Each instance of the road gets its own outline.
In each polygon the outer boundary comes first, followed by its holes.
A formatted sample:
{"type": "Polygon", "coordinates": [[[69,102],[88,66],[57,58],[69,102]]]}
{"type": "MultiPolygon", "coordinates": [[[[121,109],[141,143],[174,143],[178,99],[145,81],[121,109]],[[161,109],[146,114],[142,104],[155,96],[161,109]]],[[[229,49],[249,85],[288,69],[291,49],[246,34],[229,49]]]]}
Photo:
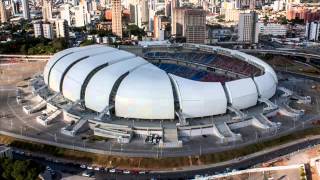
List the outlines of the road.
{"type": "MultiPolygon", "coordinates": [[[[282,156],[289,154],[294,152],[311,146],[320,144],[320,136],[316,136],[318,137],[314,139],[305,139],[304,141],[291,144],[282,148],[278,148],[273,151],[261,151],[258,156],[252,157],[248,156],[240,159],[234,160],[233,159],[231,164],[226,164],[218,166],[215,164],[204,167],[199,167],[193,170],[192,169],[184,170],[173,171],[157,172],[150,172],[149,174],[141,175],[137,175],[117,173],[116,174],[99,171],[95,171],[95,175],[96,179],[100,180],[105,179],[126,179],[130,180],[137,179],[149,179],[153,178],[160,179],[188,179],[192,178],[197,174],[204,175],[206,174],[211,175],[225,172],[228,167],[231,170],[235,169],[240,170],[249,168],[257,164],[282,156]]],[[[79,164],[66,163],[50,161],[43,158],[18,154],[13,152],[13,158],[18,159],[31,159],[45,166],[49,166],[53,169],[59,173],[63,173],[76,174],[80,175],[85,169],[81,169],[79,164]]]]}
{"type": "Polygon", "coordinates": [[[287,51],[281,50],[277,49],[279,50],[274,50],[258,49],[241,49],[243,50],[239,50],[246,53],[267,53],[271,54],[288,55],[301,57],[308,58],[320,59],[320,55],[316,54],[311,54],[307,53],[287,51]]]}

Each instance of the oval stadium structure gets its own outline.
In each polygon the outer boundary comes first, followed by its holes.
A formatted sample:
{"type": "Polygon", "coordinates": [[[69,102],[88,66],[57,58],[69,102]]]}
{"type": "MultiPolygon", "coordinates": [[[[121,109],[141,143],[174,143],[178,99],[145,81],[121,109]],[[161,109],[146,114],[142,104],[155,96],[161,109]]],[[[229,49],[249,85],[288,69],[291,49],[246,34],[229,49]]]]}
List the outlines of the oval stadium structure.
{"type": "Polygon", "coordinates": [[[106,114],[111,114],[117,117],[139,119],[156,119],[167,120],[182,115],[186,118],[197,118],[225,114],[230,107],[240,110],[255,106],[259,99],[269,99],[275,94],[278,80],[275,71],[263,61],[255,57],[239,51],[212,46],[189,44],[180,45],[189,52],[156,52],[148,51],[141,57],[129,52],[101,45],[71,48],[55,54],[48,62],[44,70],[44,80],[49,89],[62,95],[67,99],[74,102],[79,102],[88,109],[99,113],[107,110],[106,114]]]}

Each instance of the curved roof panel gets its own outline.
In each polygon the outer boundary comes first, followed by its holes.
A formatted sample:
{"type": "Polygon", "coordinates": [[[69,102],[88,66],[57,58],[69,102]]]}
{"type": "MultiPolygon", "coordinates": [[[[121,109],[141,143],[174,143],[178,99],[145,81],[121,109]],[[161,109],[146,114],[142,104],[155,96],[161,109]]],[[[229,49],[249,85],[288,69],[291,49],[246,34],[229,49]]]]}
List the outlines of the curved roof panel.
{"type": "Polygon", "coordinates": [[[170,75],[174,81],[175,87],[176,88],[180,104],[180,108],[185,118],[191,118],[216,115],[226,113],[227,107],[227,99],[223,88],[220,82],[201,82],[187,79],[177,76],[170,74],[170,75]]]}
{"type": "Polygon", "coordinates": [[[100,112],[104,110],[108,105],[109,107],[109,97],[111,93],[113,87],[117,80],[123,75],[129,71],[147,63],[144,59],[139,57],[137,57],[130,59],[121,61],[113,64],[102,69],[95,74],[93,76],[89,82],[85,91],[85,105],[86,107],[95,111],[100,112]]]}
{"type": "Polygon", "coordinates": [[[147,64],[140,67],[129,73],[127,77],[123,79],[118,89],[115,99],[115,111],[117,116],[129,118],[152,119],[174,119],[174,101],[172,88],[170,80],[167,74],[162,70],[151,64],[147,64]]]}
{"type": "Polygon", "coordinates": [[[82,86],[86,84],[83,83],[90,80],[89,76],[91,72],[96,73],[99,69],[120,61],[135,57],[135,55],[128,52],[122,51],[114,51],[112,48],[104,53],[94,56],[85,59],[74,65],[68,72],[65,76],[63,85],[62,90],[64,96],[69,99],[73,101],[76,101],[80,99],[82,86]]]}
{"type": "Polygon", "coordinates": [[[258,94],[256,86],[254,82],[251,78],[245,78],[247,79],[242,79],[226,82],[225,85],[226,91],[228,96],[228,100],[230,104],[234,107],[238,109],[243,109],[256,105],[258,98],[258,94]]]}
{"type": "Polygon", "coordinates": [[[50,72],[53,65],[58,61],[64,57],[73,53],[76,52],[86,49],[90,49],[99,47],[102,45],[92,45],[94,46],[77,47],[66,49],[57,53],[49,59],[49,60],[44,69],[44,80],[47,85],[48,83],[48,76],[50,72]]]}
{"type": "Polygon", "coordinates": [[[57,92],[60,92],[62,83],[63,83],[63,77],[68,70],[76,63],[91,56],[95,56],[109,50],[110,50],[114,49],[109,47],[104,46],[100,46],[93,49],[92,48],[84,49],[76,53],[73,53],[67,56],[66,56],[60,60],[52,67],[50,75],[48,78],[49,79],[49,83],[48,84],[51,89],[57,92]]]}
{"type": "Polygon", "coordinates": [[[254,80],[257,87],[258,91],[260,97],[269,99],[270,98],[275,94],[276,90],[276,83],[273,78],[271,74],[268,72],[266,72],[266,73],[260,76],[256,77],[254,77],[254,80]]]}

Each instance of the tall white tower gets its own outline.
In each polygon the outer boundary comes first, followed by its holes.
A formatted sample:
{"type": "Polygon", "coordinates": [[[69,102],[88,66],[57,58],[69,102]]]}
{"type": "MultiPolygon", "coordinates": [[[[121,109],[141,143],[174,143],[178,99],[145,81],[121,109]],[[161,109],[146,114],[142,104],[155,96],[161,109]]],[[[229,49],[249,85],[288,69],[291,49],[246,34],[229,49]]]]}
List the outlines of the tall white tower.
{"type": "Polygon", "coordinates": [[[27,20],[30,20],[30,14],[29,5],[29,1],[27,0],[22,0],[23,14],[23,18],[27,20]]]}

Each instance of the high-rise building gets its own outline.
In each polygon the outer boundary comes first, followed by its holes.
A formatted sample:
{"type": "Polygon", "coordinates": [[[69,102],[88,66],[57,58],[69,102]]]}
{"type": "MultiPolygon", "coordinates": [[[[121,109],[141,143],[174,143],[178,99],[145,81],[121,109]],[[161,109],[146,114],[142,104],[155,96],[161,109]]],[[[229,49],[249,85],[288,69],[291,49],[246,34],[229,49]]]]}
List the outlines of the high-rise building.
{"type": "Polygon", "coordinates": [[[266,23],[268,24],[261,22],[257,24],[257,26],[259,29],[259,33],[263,35],[281,36],[285,36],[287,32],[287,28],[288,29],[286,25],[279,24],[273,23],[266,23]]]}
{"type": "Polygon", "coordinates": [[[258,43],[258,29],[257,25],[258,17],[256,12],[254,11],[252,11],[248,13],[240,13],[239,19],[238,30],[238,41],[243,42],[258,43]]]}
{"type": "Polygon", "coordinates": [[[122,11],[121,0],[112,0],[112,30],[113,34],[117,35],[118,37],[122,38],[122,11]]]}
{"type": "Polygon", "coordinates": [[[318,21],[320,20],[320,9],[311,7],[309,7],[306,5],[305,4],[293,5],[290,4],[286,12],[286,18],[289,20],[297,19],[304,20],[305,23],[309,22],[318,21]]]}
{"type": "Polygon", "coordinates": [[[0,0],[0,9],[1,23],[6,23],[8,20],[7,13],[5,7],[4,0],[0,0]]]}
{"type": "MultiPolygon", "coordinates": [[[[148,19],[149,15],[148,0],[140,0],[139,7],[140,5],[141,17],[141,24],[143,27],[147,27],[148,21],[149,23],[149,17],[148,19]]],[[[141,26],[140,28],[142,28],[141,26]]]]}
{"type": "Polygon", "coordinates": [[[249,5],[249,9],[254,10],[256,6],[256,0],[250,0],[249,5]]]}
{"type": "MultiPolygon", "coordinates": [[[[128,8],[130,12],[130,22],[135,24],[137,25],[140,23],[138,22],[140,18],[139,15],[139,9],[138,7],[139,1],[135,0],[130,0],[128,1],[129,5],[128,3],[128,8]]],[[[141,14],[140,15],[141,17],[141,14]]]]}
{"type": "Polygon", "coordinates": [[[154,19],[153,19],[157,12],[160,11],[164,10],[165,5],[165,1],[163,0],[149,0],[149,21],[148,19],[149,25],[148,30],[151,31],[153,31],[154,25],[154,19]]]}
{"type": "Polygon", "coordinates": [[[306,23],[306,33],[305,35],[307,40],[310,41],[314,41],[319,42],[320,40],[320,23],[319,21],[315,22],[317,21],[314,22],[306,23]]]}
{"type": "Polygon", "coordinates": [[[232,1],[230,2],[223,2],[220,9],[220,15],[225,15],[225,21],[230,22],[235,22],[239,20],[239,15],[240,11],[239,8],[236,7],[236,2],[232,1]]]}
{"type": "Polygon", "coordinates": [[[23,18],[27,20],[30,20],[30,15],[29,4],[29,0],[22,0],[23,15],[23,18]]]}
{"type": "Polygon", "coordinates": [[[52,24],[50,23],[44,23],[42,24],[43,30],[43,37],[47,38],[48,39],[53,39],[53,33],[52,24]]]}
{"type": "Polygon", "coordinates": [[[170,23],[169,19],[167,17],[160,15],[156,15],[154,18],[154,32],[153,30],[154,39],[161,41],[165,39],[167,36],[166,28],[170,23]]]}
{"type": "Polygon", "coordinates": [[[82,27],[85,26],[90,23],[91,19],[91,16],[87,9],[87,7],[86,3],[82,4],[80,3],[79,5],[74,7],[74,16],[75,22],[74,26],[78,27],[82,27]]]}
{"type": "Polygon", "coordinates": [[[65,19],[68,23],[68,25],[77,27],[81,27],[85,26],[90,23],[91,17],[90,12],[89,14],[88,7],[86,1],[81,1],[79,5],[77,6],[73,6],[69,4],[63,4],[60,8],[60,17],[61,19],[65,19]]]}
{"type": "Polygon", "coordinates": [[[52,19],[52,1],[50,0],[43,0],[42,7],[42,12],[43,20],[46,22],[52,19]]]}
{"type": "Polygon", "coordinates": [[[71,12],[71,7],[73,7],[69,4],[64,4],[60,6],[60,18],[66,20],[69,26],[73,25],[71,24],[71,20],[72,16],[70,12],[71,12]]]}
{"type": "Polygon", "coordinates": [[[34,36],[37,38],[43,36],[43,31],[42,22],[40,21],[41,22],[36,22],[33,24],[34,30],[34,36]]]}
{"type": "Polygon", "coordinates": [[[141,28],[145,28],[148,23],[149,18],[148,9],[148,1],[146,0],[130,0],[128,1],[129,5],[130,17],[130,22],[135,24],[136,25],[141,28]]]}
{"type": "Polygon", "coordinates": [[[12,10],[12,15],[16,15],[18,12],[18,7],[17,9],[18,2],[17,4],[15,0],[10,0],[11,12],[12,10]]]}
{"type": "Polygon", "coordinates": [[[56,37],[59,38],[64,38],[68,39],[69,38],[69,34],[68,23],[66,20],[62,19],[59,19],[55,21],[56,33],[56,37]]]}
{"type": "Polygon", "coordinates": [[[174,10],[179,7],[179,1],[177,0],[171,0],[171,7],[170,11],[171,17],[171,33],[173,34],[175,28],[174,24],[176,23],[174,23],[175,15],[174,10]]]}
{"type": "Polygon", "coordinates": [[[170,17],[171,15],[171,5],[172,1],[170,0],[165,0],[165,16],[170,17]]]}
{"type": "Polygon", "coordinates": [[[34,30],[34,34],[36,38],[41,37],[43,37],[49,39],[53,39],[53,35],[52,24],[45,22],[44,24],[42,21],[38,21],[33,24],[34,30]]]}
{"type": "Polygon", "coordinates": [[[285,9],[288,10],[291,5],[294,4],[300,4],[300,0],[285,0],[285,9]]]}
{"type": "Polygon", "coordinates": [[[181,37],[181,36],[186,38],[186,42],[191,43],[196,43],[200,44],[204,43],[206,36],[206,13],[204,10],[200,9],[178,8],[175,8],[174,11],[173,28],[172,34],[177,36],[175,37],[181,37]]]}

